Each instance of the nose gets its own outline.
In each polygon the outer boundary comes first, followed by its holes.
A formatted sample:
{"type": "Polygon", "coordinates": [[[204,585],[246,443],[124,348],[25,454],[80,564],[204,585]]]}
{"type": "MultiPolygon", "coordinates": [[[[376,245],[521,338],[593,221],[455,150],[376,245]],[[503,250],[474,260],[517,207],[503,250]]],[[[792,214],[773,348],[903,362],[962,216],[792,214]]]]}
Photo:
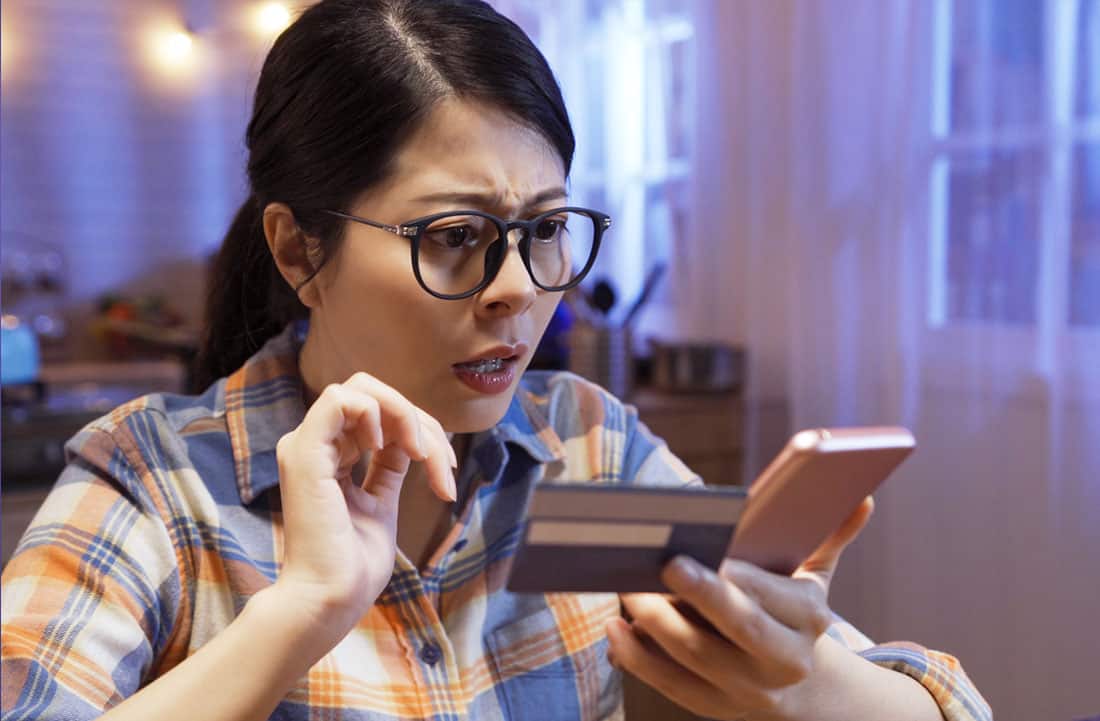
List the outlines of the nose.
{"type": "Polygon", "coordinates": [[[505,254],[502,264],[493,280],[478,296],[478,308],[481,313],[490,316],[518,315],[527,310],[535,300],[538,291],[529,274],[518,249],[518,242],[525,230],[514,229],[508,233],[505,254]]]}

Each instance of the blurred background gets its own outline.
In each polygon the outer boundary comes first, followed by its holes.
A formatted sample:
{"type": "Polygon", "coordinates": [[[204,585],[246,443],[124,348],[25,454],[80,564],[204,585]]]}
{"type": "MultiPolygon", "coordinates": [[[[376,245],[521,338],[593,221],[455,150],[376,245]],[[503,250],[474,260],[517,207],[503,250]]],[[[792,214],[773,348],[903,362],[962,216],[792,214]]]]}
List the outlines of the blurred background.
{"type": "MultiPolygon", "coordinates": [[[[910,639],[958,655],[1002,720],[1075,719],[1100,713],[1100,260],[1100,0],[495,0],[540,45],[561,81],[578,138],[572,198],[616,218],[596,269],[552,324],[538,363],[588,374],[638,406],[643,418],[710,483],[749,482],[796,428],[901,423],[913,429],[920,449],[880,491],[874,521],[847,555],[833,590],[832,605],[877,640],[910,639]]],[[[10,0],[1,6],[0,243],[3,315],[3,528],[5,560],[63,462],[62,443],[86,421],[140,392],[184,389],[199,327],[206,268],[245,193],[243,136],[254,84],[267,47],[302,5],[244,0],[10,0]]]]}

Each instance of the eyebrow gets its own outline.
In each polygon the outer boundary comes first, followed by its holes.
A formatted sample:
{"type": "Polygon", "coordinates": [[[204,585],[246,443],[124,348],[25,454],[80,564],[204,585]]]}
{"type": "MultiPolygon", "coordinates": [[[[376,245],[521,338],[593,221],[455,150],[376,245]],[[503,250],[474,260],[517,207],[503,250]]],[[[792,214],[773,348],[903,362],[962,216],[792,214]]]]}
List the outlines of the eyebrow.
{"type": "MultiPolygon", "coordinates": [[[[474,207],[492,207],[499,204],[500,199],[498,195],[474,192],[459,191],[434,193],[414,198],[415,202],[442,203],[450,203],[466,205],[474,207]]],[[[532,208],[552,199],[568,197],[564,186],[560,186],[540,191],[529,199],[522,208],[532,208]]]]}

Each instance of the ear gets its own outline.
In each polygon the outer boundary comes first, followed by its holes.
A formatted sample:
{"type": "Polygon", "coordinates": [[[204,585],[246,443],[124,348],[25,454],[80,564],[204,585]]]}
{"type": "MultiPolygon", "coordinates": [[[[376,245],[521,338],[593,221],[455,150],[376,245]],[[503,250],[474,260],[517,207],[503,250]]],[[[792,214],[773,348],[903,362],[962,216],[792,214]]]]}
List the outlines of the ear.
{"type": "Polygon", "coordinates": [[[318,279],[311,277],[317,269],[318,256],[316,239],[308,237],[298,225],[291,209],[283,203],[270,203],[263,210],[263,227],[268,246],[277,267],[284,280],[294,289],[302,303],[312,310],[319,300],[316,284],[318,279]]]}

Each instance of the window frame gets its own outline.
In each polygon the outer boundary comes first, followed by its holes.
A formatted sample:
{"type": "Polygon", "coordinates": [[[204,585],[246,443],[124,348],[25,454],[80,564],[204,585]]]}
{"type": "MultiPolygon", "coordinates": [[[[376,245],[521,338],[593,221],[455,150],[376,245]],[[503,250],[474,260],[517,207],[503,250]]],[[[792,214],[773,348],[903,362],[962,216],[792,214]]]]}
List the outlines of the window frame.
{"type": "Polygon", "coordinates": [[[1045,1],[1045,82],[1050,91],[1041,126],[1002,128],[972,132],[952,132],[949,127],[952,12],[956,0],[935,0],[932,23],[930,92],[926,112],[928,134],[918,171],[926,226],[916,235],[923,240],[920,265],[923,279],[921,326],[922,372],[939,386],[959,387],[973,380],[972,375],[989,365],[989,354],[997,354],[996,367],[1013,378],[1024,395],[1047,388],[1054,377],[1084,389],[1087,372],[1100,368],[1100,327],[1074,326],[1069,324],[1073,152],[1081,143],[1100,145],[1100,116],[1083,119],[1074,116],[1076,44],[1081,36],[1074,24],[1083,0],[1045,1]],[[947,173],[951,160],[961,154],[982,150],[1036,150],[1044,169],[1039,207],[1039,264],[1036,295],[1036,322],[1032,325],[1012,325],[978,321],[952,321],[946,318],[947,236],[947,173]]]}

